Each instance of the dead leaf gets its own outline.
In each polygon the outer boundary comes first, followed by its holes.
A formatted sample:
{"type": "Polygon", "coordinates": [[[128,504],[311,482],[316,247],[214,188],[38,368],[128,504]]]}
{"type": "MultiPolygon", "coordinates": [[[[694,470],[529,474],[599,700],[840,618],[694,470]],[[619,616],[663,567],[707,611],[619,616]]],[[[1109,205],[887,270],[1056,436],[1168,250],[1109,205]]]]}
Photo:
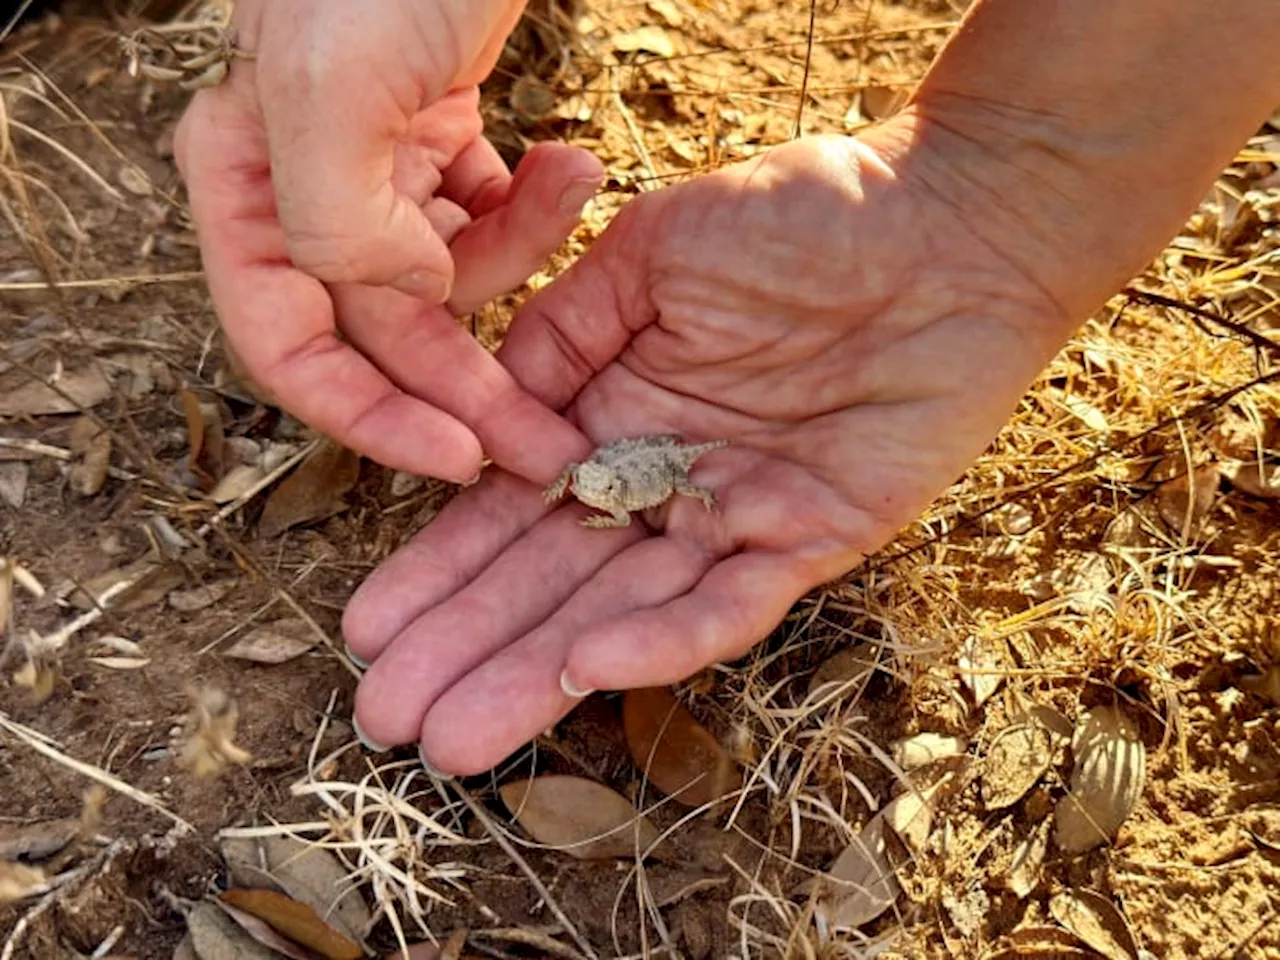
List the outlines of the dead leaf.
{"type": "Polygon", "coordinates": [[[102,656],[100,657],[86,657],[88,662],[111,669],[125,670],[138,669],[146,666],[152,661],[148,658],[102,656]]]}
{"type": "Polygon", "coordinates": [[[1138,960],[1139,951],[1134,935],[1119,910],[1105,897],[1094,891],[1082,889],[1059,892],[1051,898],[1049,905],[1050,914],[1064,927],[1091,948],[1110,960],[1138,960]]]}
{"type": "Polygon", "coordinates": [[[136,581],[127,590],[113,596],[107,603],[112,609],[122,612],[134,612],[163,601],[169,592],[184,581],[186,575],[180,565],[161,563],[149,558],[144,558],[127,566],[108,571],[85,582],[82,589],[76,589],[69,595],[70,602],[79,609],[92,609],[96,604],[94,598],[102,596],[105,591],[119,583],[137,577],[136,581]]]}
{"type": "Polygon", "coordinates": [[[36,867],[18,863],[0,862],[0,904],[17,901],[44,891],[45,877],[43,871],[36,867]]]}
{"type": "Polygon", "coordinates": [[[199,481],[201,490],[211,490],[225,473],[225,436],[221,412],[216,403],[204,401],[192,390],[182,389],[180,393],[187,421],[189,447],[187,465],[192,474],[199,481]]]}
{"type": "Polygon", "coordinates": [[[1109,424],[1104,413],[1093,404],[1079,396],[1052,387],[1041,390],[1041,397],[1049,403],[1058,405],[1075,417],[1091,431],[1102,434],[1109,433],[1109,424]]]}
{"type": "Polygon", "coordinates": [[[112,449],[112,436],[109,430],[100,426],[91,417],[81,416],[73,425],[69,435],[69,448],[81,458],[69,470],[69,482],[73,491],[82,496],[88,497],[99,493],[106,482],[112,449]]]}
{"type": "Polygon", "coordinates": [[[882,814],[885,822],[904,842],[911,851],[917,854],[922,852],[932,829],[933,817],[932,799],[942,786],[952,778],[948,774],[924,790],[910,790],[901,794],[885,806],[882,814]]]}
{"type": "Polygon", "coordinates": [[[224,652],[224,656],[262,664],[275,665],[289,661],[307,652],[319,642],[319,638],[310,625],[299,619],[282,619],[253,629],[224,652]]]}
{"type": "Polygon", "coordinates": [[[1079,941],[1067,931],[1055,926],[1033,925],[1018,929],[1002,939],[982,955],[982,960],[1097,960],[1097,954],[1079,946],[1079,941]]]}
{"type": "Polygon", "coordinates": [[[1084,715],[1077,726],[1073,741],[1074,766],[1068,795],[1059,800],[1055,810],[1055,838],[1060,849],[1067,854],[1081,853],[1111,840],[1133,810],[1142,792],[1145,776],[1145,746],[1137,736],[1136,729],[1120,709],[1113,707],[1098,707],[1084,715]]]}
{"type": "Polygon", "coordinates": [[[61,818],[29,824],[0,823],[0,860],[11,861],[20,859],[39,860],[58,852],[69,844],[80,832],[82,823],[79,818],[61,818]]]}
{"type": "Polygon", "coordinates": [[[1004,729],[994,738],[984,760],[981,789],[985,809],[992,811],[1006,808],[1020,801],[1051,766],[1054,754],[1054,745],[1051,733],[1038,723],[1012,725],[1004,729]]]}
{"type": "Polygon", "coordinates": [[[96,366],[66,373],[50,382],[62,393],[57,392],[45,382],[28,381],[0,397],[0,416],[29,416],[73,413],[96,406],[106,400],[111,394],[112,386],[96,366]]]}
{"type": "Polygon", "coordinates": [[[1220,477],[1217,465],[1210,463],[1199,466],[1192,471],[1167,481],[1157,488],[1154,499],[1162,520],[1175,532],[1181,531],[1189,521],[1189,530],[1198,530],[1212,510],[1218,489],[1220,477]]]}
{"type": "Polygon", "coordinates": [[[859,108],[861,115],[867,119],[874,121],[886,118],[897,112],[909,99],[907,88],[873,85],[864,88],[860,91],[859,108]]]}
{"type": "Polygon", "coordinates": [[[660,57],[667,58],[674,56],[676,52],[675,45],[667,31],[656,25],[646,25],[633,30],[616,34],[610,39],[613,49],[620,52],[633,52],[640,51],[653,53],[660,57]]]}
{"type": "Polygon", "coordinates": [[[1023,899],[1037,887],[1040,881],[1043,865],[1047,852],[1051,821],[1046,819],[1038,823],[1027,836],[1023,838],[1014,851],[1011,866],[1005,881],[1006,886],[1018,899],[1023,899]]]}
{"type": "Polygon", "coordinates": [[[1240,677],[1238,684],[1241,690],[1269,700],[1275,705],[1280,706],[1280,664],[1275,664],[1259,675],[1249,675],[1240,677]]]}
{"type": "Polygon", "coordinates": [[[878,656],[877,648],[869,643],[855,643],[838,651],[820,664],[811,677],[807,689],[807,699],[815,699],[815,695],[823,697],[833,694],[835,688],[848,686],[851,692],[877,668],[878,656]],[[819,693],[825,687],[829,688],[819,693]]]}
{"type": "Polygon", "coordinates": [[[499,793],[507,809],[536,841],[583,860],[631,857],[647,852],[658,840],[659,832],[626,798],[604,785],[577,776],[541,776],[504,785],[499,793]]]}
{"type": "Polygon", "coordinates": [[[293,527],[328,517],[344,509],[343,498],[355,485],[359,477],[361,460],[358,454],[330,441],[325,441],[295,468],[268,497],[259,524],[260,536],[270,539],[293,527]]]}
{"type": "Polygon", "coordinates": [[[23,506],[30,473],[30,464],[22,461],[0,462],[0,499],[15,509],[19,509],[23,506]]]}
{"type": "Polygon", "coordinates": [[[240,464],[230,469],[214,487],[204,495],[215,503],[224,504],[239,499],[266,477],[269,473],[262,465],[240,464]]]}
{"type": "Polygon", "coordinates": [[[1222,475],[1237,489],[1251,496],[1261,499],[1280,499],[1280,464],[1247,461],[1223,464],[1222,475]]]}
{"type": "Polygon", "coordinates": [[[949,736],[928,732],[924,732],[894,742],[891,748],[891,754],[895,763],[904,771],[911,771],[940,760],[963,755],[969,746],[964,737],[949,736]]]}
{"type": "Polygon", "coordinates": [[[625,735],[634,761],[648,780],[662,792],[677,802],[694,808],[715,802],[741,788],[741,773],[721,743],[683,707],[667,687],[631,689],[624,695],[622,712],[625,735]]]}
{"type": "Polygon", "coordinates": [[[310,907],[340,932],[355,942],[362,941],[373,922],[369,909],[358,889],[349,883],[349,872],[330,851],[288,836],[273,836],[260,838],[225,838],[220,845],[234,883],[243,887],[276,888],[310,907]]]}
{"type": "Polygon", "coordinates": [[[831,930],[859,928],[877,918],[897,900],[901,889],[887,856],[885,841],[885,818],[881,812],[871,819],[853,842],[848,845],[818,882],[818,901],[814,914],[831,930]]]}
{"type": "Polygon", "coordinates": [[[318,960],[315,953],[301,948],[276,932],[265,922],[218,900],[204,900],[188,913],[186,920],[192,943],[199,960],[278,960],[281,954],[293,960],[318,960]]]}
{"type": "Polygon", "coordinates": [[[268,923],[274,930],[300,945],[315,951],[328,960],[359,960],[364,956],[361,947],[322,919],[311,907],[284,894],[272,890],[235,888],[225,891],[219,898],[221,905],[229,905],[268,923]]]}
{"type": "MultiPolygon", "coordinates": [[[[6,557],[0,556],[0,638],[3,638],[11,626],[13,611],[13,591],[15,579],[15,563],[6,557]]],[[[0,657],[0,663],[4,659],[0,657]]]]}
{"type": "Polygon", "coordinates": [[[153,191],[153,186],[146,174],[134,165],[122,165],[117,174],[117,179],[120,184],[127,191],[135,196],[142,197],[150,196],[153,191]]]}
{"type": "Polygon", "coordinates": [[[971,634],[966,640],[960,657],[957,662],[961,680],[970,691],[976,705],[981,706],[999,689],[1005,678],[1000,669],[1003,665],[1001,656],[993,647],[992,642],[985,642],[971,634]]]}
{"type": "Polygon", "coordinates": [[[168,604],[171,608],[180,612],[189,613],[205,609],[225,598],[235,587],[238,581],[231,578],[189,589],[173,591],[168,597],[168,604]]]}
{"type": "Polygon", "coordinates": [[[677,6],[670,0],[648,0],[648,9],[662,18],[670,27],[680,27],[684,20],[683,15],[677,6]]]}

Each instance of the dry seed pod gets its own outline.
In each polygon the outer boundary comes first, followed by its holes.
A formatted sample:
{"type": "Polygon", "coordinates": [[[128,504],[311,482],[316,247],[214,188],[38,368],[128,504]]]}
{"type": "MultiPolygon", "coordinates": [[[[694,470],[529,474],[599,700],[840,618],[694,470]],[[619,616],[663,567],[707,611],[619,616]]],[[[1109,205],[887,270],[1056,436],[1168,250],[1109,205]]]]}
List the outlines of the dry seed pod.
{"type": "Polygon", "coordinates": [[[1120,709],[1113,707],[1099,707],[1089,712],[1079,721],[1073,742],[1074,766],[1068,795],[1060,800],[1055,810],[1055,838],[1060,849],[1066,854],[1078,854],[1110,841],[1133,810],[1142,791],[1145,775],[1145,746],[1137,736],[1136,729],[1120,709]]]}

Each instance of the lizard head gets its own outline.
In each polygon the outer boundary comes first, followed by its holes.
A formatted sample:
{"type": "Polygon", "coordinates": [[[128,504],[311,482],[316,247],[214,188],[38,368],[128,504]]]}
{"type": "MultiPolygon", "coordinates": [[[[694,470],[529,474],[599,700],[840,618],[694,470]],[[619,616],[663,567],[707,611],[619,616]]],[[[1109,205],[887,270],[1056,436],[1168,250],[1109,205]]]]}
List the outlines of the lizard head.
{"type": "Polygon", "coordinates": [[[585,504],[604,509],[610,509],[618,503],[622,485],[617,473],[613,468],[593,462],[584,462],[575,468],[573,478],[573,490],[576,498],[585,504]]]}

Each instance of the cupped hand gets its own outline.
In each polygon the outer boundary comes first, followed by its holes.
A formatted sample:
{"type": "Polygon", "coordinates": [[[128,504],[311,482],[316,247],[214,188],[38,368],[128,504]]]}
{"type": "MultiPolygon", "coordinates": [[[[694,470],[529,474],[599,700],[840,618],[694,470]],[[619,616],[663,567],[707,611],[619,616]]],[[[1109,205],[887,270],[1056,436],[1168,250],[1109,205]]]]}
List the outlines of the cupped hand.
{"type": "Polygon", "coordinates": [[[858,139],[815,137],[776,148],[761,157],[632,201],[577,265],[530,301],[514,322],[499,357],[527,390],[566,415],[556,431],[526,438],[541,453],[533,479],[550,482],[569,459],[617,437],[671,431],[693,440],[729,438],[732,445],[709,453],[694,467],[693,480],[718,492],[717,510],[685,496],[620,530],[586,529],[581,504],[545,505],[538,485],[497,470],[451,502],[429,526],[366,581],[348,607],[343,628],[351,651],[371,663],[357,691],[356,720],[368,741],[386,746],[420,741],[424,759],[446,773],[485,771],[562,717],[585,691],[675,683],[709,664],[737,657],[766,636],[805,592],[850,570],[918,514],[981,453],[1063,338],[1061,311],[1041,287],[971,230],[951,199],[913,172],[914,129],[906,117],[858,139]]]}
{"type": "Polygon", "coordinates": [[[453,319],[523,282],[570,233],[604,173],[590,153],[558,144],[541,144],[526,155],[514,176],[482,134],[478,90],[524,5],[516,0],[385,0],[360,5],[340,0],[240,0],[231,26],[238,46],[252,56],[234,60],[226,83],[196,93],[174,139],[176,157],[187,184],[209,288],[225,335],[253,379],[287,409],[315,428],[389,466],[457,481],[474,478],[485,454],[518,473],[526,464],[506,438],[552,419],[453,319]]]}

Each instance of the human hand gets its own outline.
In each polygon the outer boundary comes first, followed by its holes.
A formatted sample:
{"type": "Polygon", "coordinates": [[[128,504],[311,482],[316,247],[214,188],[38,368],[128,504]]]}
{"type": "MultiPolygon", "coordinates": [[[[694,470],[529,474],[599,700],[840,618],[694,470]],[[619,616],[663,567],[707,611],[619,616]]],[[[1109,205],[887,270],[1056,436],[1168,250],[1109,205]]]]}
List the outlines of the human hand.
{"type": "Polygon", "coordinates": [[[388,466],[457,481],[474,478],[486,453],[507,468],[522,471],[521,453],[506,440],[552,419],[453,318],[522,283],[567,236],[604,175],[600,163],[584,150],[544,143],[528,153],[513,177],[482,133],[477,85],[491,69],[524,4],[515,0],[386,0],[358,6],[342,0],[240,0],[232,24],[237,44],[254,58],[235,60],[225,84],[196,93],[178,131],[174,151],[187,184],[208,283],[226,337],[254,380],[292,413],[323,433],[388,466]]]}
{"type": "Polygon", "coordinates": [[[571,710],[580,691],[668,684],[743,652],[768,634],[806,590],[847,572],[909,522],[982,451],[1071,328],[1046,290],[973,232],[954,204],[917,173],[912,122],[906,118],[858,139],[812,138],[775,148],[764,156],[634,200],[572,270],[534,297],[515,320],[499,356],[525,388],[567,416],[531,477],[550,482],[569,458],[619,436],[671,431],[695,440],[730,438],[733,444],[699,460],[692,477],[719,494],[717,512],[683,496],[626,529],[586,529],[580,504],[547,508],[536,485],[499,471],[457,497],[428,527],[370,577],[348,606],[343,628],[352,653],[372,662],[356,693],[356,718],[367,740],[389,746],[421,740],[424,758],[447,773],[468,774],[487,769],[571,710]]]}

